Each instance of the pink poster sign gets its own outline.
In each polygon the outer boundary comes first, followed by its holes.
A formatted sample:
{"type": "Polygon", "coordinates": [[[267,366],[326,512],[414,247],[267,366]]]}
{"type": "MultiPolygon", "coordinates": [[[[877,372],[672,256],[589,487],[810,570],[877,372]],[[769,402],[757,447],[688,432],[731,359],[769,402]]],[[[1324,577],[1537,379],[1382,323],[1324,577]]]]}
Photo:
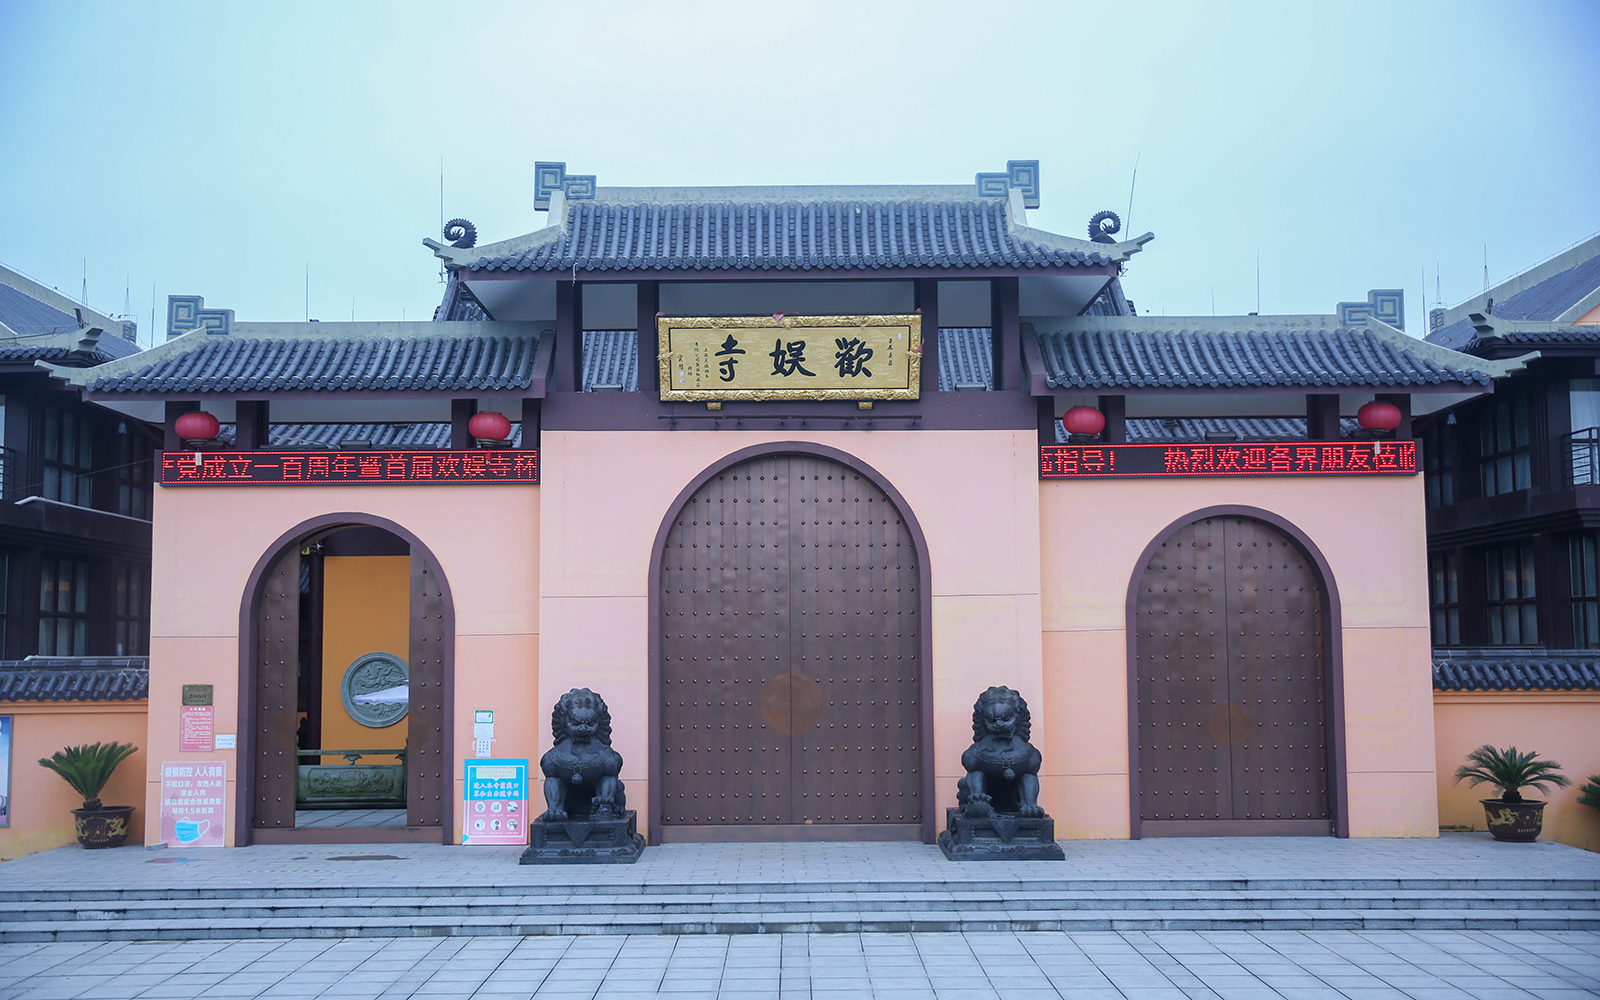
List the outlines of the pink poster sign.
{"type": "Polygon", "coordinates": [[[179,752],[211,752],[214,747],[214,708],[210,705],[185,705],[180,707],[180,719],[179,752]]]}
{"type": "Polygon", "coordinates": [[[198,762],[163,762],[160,813],[162,841],[170,847],[220,847],[224,845],[226,806],[225,761],[198,762]]]}

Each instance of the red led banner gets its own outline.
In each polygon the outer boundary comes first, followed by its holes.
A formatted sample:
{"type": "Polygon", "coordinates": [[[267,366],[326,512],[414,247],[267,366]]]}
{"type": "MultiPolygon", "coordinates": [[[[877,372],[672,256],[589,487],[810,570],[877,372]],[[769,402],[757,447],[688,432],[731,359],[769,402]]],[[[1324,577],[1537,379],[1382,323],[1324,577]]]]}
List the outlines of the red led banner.
{"type": "Polygon", "coordinates": [[[1410,440],[1391,441],[1263,442],[1181,444],[1043,445],[1040,450],[1040,479],[1062,479],[1142,477],[1402,475],[1417,473],[1415,442],[1410,440]]]}
{"type": "Polygon", "coordinates": [[[193,485],[423,484],[430,483],[467,484],[537,484],[539,480],[538,450],[488,449],[480,450],[390,451],[277,451],[163,452],[159,482],[168,486],[193,485]]]}

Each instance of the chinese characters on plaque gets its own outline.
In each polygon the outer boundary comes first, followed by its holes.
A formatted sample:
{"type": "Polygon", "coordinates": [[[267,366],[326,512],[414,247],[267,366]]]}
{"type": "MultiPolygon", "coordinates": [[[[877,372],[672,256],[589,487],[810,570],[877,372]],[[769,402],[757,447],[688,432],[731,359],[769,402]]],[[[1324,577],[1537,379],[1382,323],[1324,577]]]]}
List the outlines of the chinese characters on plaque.
{"type": "Polygon", "coordinates": [[[538,450],[506,449],[477,450],[377,451],[163,452],[159,480],[162,485],[264,484],[312,485],[317,484],[539,483],[538,450]]]}
{"type": "Polygon", "coordinates": [[[1065,479],[1125,477],[1316,476],[1417,473],[1416,443],[1409,440],[1389,441],[1309,441],[1171,444],[1093,445],[1042,445],[1040,451],[1040,479],[1065,479]]]}
{"type": "Polygon", "coordinates": [[[786,398],[870,400],[919,398],[921,351],[920,315],[852,316],[789,316],[777,314],[769,317],[700,318],[666,317],[658,319],[661,397],[665,401],[773,400],[786,398]]]}

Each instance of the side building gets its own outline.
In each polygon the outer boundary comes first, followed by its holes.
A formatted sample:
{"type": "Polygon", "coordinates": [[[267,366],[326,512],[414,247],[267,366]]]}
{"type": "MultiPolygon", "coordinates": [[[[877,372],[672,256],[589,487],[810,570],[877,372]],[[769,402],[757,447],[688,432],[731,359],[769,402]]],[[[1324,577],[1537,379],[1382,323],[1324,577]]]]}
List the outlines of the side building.
{"type": "MultiPolygon", "coordinates": [[[[1535,750],[1563,764],[1575,784],[1600,771],[1600,580],[1600,242],[1597,236],[1451,308],[1432,311],[1428,342],[1486,359],[1510,359],[1537,352],[1538,356],[1497,385],[1495,395],[1450,409],[1421,424],[1427,500],[1431,630],[1435,648],[1442,821],[1446,827],[1483,828],[1479,791],[1452,784],[1448,776],[1468,751],[1484,742],[1535,750]]],[[[1551,796],[1546,836],[1600,851],[1600,812],[1578,804],[1576,788],[1551,796]]]]}

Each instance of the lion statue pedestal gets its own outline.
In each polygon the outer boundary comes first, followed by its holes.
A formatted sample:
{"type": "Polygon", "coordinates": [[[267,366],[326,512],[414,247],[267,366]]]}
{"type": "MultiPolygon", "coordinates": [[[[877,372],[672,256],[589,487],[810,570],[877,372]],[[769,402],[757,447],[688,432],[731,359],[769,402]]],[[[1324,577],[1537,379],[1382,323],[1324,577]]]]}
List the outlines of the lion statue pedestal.
{"type": "Polygon", "coordinates": [[[546,811],[529,825],[529,845],[521,856],[520,864],[588,864],[636,862],[644,847],[644,839],[637,831],[636,812],[625,808],[624,785],[619,776],[623,760],[611,746],[611,717],[603,698],[586,689],[574,689],[559,699],[552,713],[553,747],[540,760],[546,811]]]}
{"type": "Polygon", "coordinates": [[[966,776],[958,782],[958,807],[947,809],[947,829],[939,836],[939,845],[948,859],[956,861],[1013,860],[1064,860],[1064,853],[1055,839],[1054,822],[1038,804],[1040,753],[1030,744],[1031,718],[1024,698],[1007,687],[991,687],[978,698],[973,711],[974,744],[961,756],[966,776]]]}

